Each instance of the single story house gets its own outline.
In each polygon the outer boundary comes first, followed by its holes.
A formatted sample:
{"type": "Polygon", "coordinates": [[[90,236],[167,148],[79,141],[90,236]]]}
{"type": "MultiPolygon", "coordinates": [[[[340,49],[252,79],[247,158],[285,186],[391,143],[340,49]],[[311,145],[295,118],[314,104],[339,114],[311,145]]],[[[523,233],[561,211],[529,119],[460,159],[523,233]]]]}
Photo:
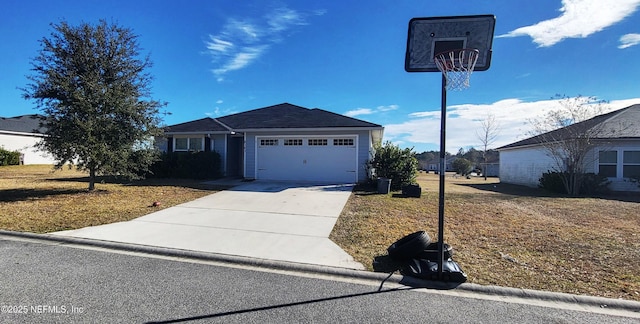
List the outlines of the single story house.
{"type": "Polygon", "coordinates": [[[51,155],[46,152],[39,150],[36,145],[44,136],[44,130],[40,127],[41,115],[26,115],[9,118],[0,117],[0,147],[10,151],[19,151],[21,154],[21,162],[24,164],[54,164],[55,161],[51,155]]]}
{"type": "Polygon", "coordinates": [[[162,150],[168,152],[191,151],[216,151],[221,155],[224,175],[241,177],[249,179],[288,180],[333,182],[340,183],[354,183],[369,179],[365,164],[373,155],[374,143],[380,143],[383,135],[383,126],[316,108],[311,109],[286,103],[276,105],[216,118],[205,118],[165,127],[164,139],[157,144],[162,150]]]}
{"type": "Polygon", "coordinates": [[[554,138],[561,140],[572,134],[592,134],[591,140],[593,144],[587,154],[584,167],[585,172],[606,175],[611,182],[610,189],[617,191],[640,191],[637,184],[630,180],[632,176],[640,176],[640,103],[629,107],[594,117],[588,120],[510,144],[498,148],[500,155],[500,182],[517,184],[535,187],[539,185],[539,179],[543,173],[554,169],[555,164],[548,152],[542,145],[543,138],[554,138]]]}
{"type": "MultiPolygon", "coordinates": [[[[435,159],[427,161],[419,161],[419,168],[426,171],[431,172],[435,172],[439,171],[440,167],[440,160],[439,158],[435,158],[435,159]]],[[[448,172],[452,172],[453,170],[453,162],[458,158],[455,156],[450,156],[445,158],[445,171],[448,172]]]]}

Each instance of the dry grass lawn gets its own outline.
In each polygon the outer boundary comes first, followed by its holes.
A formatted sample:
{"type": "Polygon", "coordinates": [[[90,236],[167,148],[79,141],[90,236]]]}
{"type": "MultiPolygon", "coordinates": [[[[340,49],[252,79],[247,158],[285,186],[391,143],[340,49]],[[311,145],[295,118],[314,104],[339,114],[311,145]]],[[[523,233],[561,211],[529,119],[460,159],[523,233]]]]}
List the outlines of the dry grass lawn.
{"type": "Polygon", "coordinates": [[[216,188],[207,188],[192,180],[176,180],[166,181],[153,179],[128,183],[121,183],[108,178],[102,183],[96,183],[96,190],[88,192],[88,181],[87,174],[65,168],[54,172],[51,165],[29,165],[27,166],[0,166],[0,229],[41,233],[81,228],[83,227],[130,220],[158,210],[179,204],[210,194],[216,188]],[[154,200],[162,204],[158,207],[151,207],[154,200]]]}
{"type": "MultiPolygon", "coordinates": [[[[445,228],[445,241],[454,248],[454,257],[468,276],[468,282],[489,285],[495,285],[635,300],[640,301],[640,200],[638,195],[632,196],[597,198],[571,198],[552,195],[538,189],[500,184],[497,179],[466,178],[454,178],[448,175],[446,179],[445,228]]],[[[403,198],[392,195],[373,194],[369,188],[356,188],[330,237],[357,260],[373,270],[373,259],[386,260],[386,248],[398,239],[417,230],[425,230],[436,242],[438,225],[438,175],[421,173],[418,180],[423,190],[422,198],[403,198]]]]}
{"type": "MultiPolygon", "coordinates": [[[[640,199],[636,196],[602,198],[569,198],[549,195],[539,190],[502,184],[495,179],[468,179],[447,177],[445,241],[454,247],[454,257],[469,277],[468,282],[627,299],[640,301],[640,199]]],[[[97,183],[95,192],[89,192],[86,174],[67,169],[53,172],[51,166],[0,166],[0,229],[41,233],[64,230],[128,220],[207,195],[220,188],[203,187],[198,181],[182,180],[149,180],[126,183],[105,179],[104,183],[97,183]],[[150,207],[154,201],[162,202],[160,207],[150,207]]],[[[424,191],[421,199],[374,194],[366,187],[358,187],[351,196],[331,236],[334,241],[371,270],[374,258],[385,261],[386,248],[397,239],[418,230],[427,230],[433,241],[437,240],[438,176],[431,174],[420,174],[419,181],[424,191]]]]}

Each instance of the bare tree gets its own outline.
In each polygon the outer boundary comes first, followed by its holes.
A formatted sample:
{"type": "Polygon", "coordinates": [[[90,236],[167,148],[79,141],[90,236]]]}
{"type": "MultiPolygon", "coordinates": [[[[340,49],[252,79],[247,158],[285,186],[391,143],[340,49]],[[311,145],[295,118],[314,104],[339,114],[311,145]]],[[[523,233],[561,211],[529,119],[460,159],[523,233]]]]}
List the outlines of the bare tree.
{"type": "Polygon", "coordinates": [[[602,144],[596,140],[602,137],[601,131],[595,123],[589,122],[593,117],[602,114],[607,102],[591,96],[587,97],[583,96],[569,97],[562,95],[556,95],[553,99],[558,99],[559,107],[540,118],[530,121],[534,129],[530,133],[544,149],[546,153],[553,161],[552,171],[558,172],[568,195],[578,195],[584,170],[588,157],[588,152],[597,144],[602,144]]]}
{"type": "Polygon", "coordinates": [[[490,146],[494,143],[496,139],[499,134],[499,125],[495,118],[495,115],[488,113],[486,119],[481,121],[481,129],[478,131],[476,131],[476,136],[480,141],[482,145],[483,173],[485,181],[487,179],[487,152],[490,146]]]}

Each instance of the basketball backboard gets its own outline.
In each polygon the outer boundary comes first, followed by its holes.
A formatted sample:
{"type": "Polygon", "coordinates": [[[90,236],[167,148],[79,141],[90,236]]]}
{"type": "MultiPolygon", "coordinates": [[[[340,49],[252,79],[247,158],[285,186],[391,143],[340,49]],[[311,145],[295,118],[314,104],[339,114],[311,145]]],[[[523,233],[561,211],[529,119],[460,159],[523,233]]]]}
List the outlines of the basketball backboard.
{"type": "Polygon", "coordinates": [[[495,22],[495,15],[474,15],[472,16],[459,16],[416,18],[410,20],[409,25],[405,63],[405,71],[410,72],[440,72],[434,60],[434,56],[439,53],[459,49],[475,49],[479,51],[478,58],[473,71],[486,71],[490,65],[495,22]]]}

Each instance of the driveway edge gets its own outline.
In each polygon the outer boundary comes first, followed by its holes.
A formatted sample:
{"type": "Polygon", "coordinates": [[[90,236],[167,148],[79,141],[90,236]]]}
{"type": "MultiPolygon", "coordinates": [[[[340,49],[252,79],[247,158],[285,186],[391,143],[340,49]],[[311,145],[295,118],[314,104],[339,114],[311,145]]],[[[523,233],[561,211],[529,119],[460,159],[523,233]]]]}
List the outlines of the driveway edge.
{"type": "Polygon", "coordinates": [[[426,288],[442,290],[457,290],[488,295],[568,303],[603,308],[625,310],[635,312],[640,312],[640,302],[618,299],[561,293],[495,286],[487,286],[470,283],[461,283],[463,284],[430,281],[394,274],[371,272],[360,270],[288,262],[202,252],[149,246],[53,235],[49,234],[40,234],[0,230],[0,238],[4,236],[90,246],[109,249],[199,260],[213,261],[283,270],[340,276],[351,278],[380,281],[382,287],[385,282],[389,282],[419,288],[426,288]]]}

